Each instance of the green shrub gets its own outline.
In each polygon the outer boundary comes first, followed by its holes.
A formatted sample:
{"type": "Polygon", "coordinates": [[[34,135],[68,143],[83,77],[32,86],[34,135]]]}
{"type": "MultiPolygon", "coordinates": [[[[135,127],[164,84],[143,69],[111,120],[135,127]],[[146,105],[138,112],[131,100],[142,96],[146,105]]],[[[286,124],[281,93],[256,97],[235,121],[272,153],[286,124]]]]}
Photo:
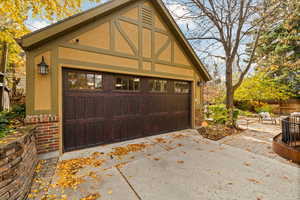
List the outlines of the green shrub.
{"type": "Polygon", "coordinates": [[[253,111],[253,107],[254,108],[250,101],[238,101],[240,102],[235,102],[235,106],[239,109],[243,111],[253,111]]]}
{"type": "Polygon", "coordinates": [[[209,106],[209,111],[210,109],[211,116],[214,122],[220,124],[225,124],[228,120],[228,112],[224,104],[216,104],[218,105],[213,105],[209,106]]]}
{"type": "Polygon", "coordinates": [[[272,113],[272,107],[270,105],[266,104],[265,104],[260,107],[255,107],[255,110],[257,113],[266,112],[272,113]]]}
{"type": "MultiPolygon", "coordinates": [[[[209,106],[209,110],[211,114],[210,116],[212,117],[214,123],[221,124],[225,124],[229,123],[230,119],[229,115],[229,111],[228,110],[224,104],[216,104],[218,105],[213,105],[209,106]]],[[[233,116],[234,124],[238,118],[239,114],[239,110],[238,109],[234,109],[232,114],[233,116]]]]}
{"type": "Polygon", "coordinates": [[[245,110],[239,110],[239,115],[244,116],[250,117],[253,116],[253,113],[249,111],[245,110]]]}

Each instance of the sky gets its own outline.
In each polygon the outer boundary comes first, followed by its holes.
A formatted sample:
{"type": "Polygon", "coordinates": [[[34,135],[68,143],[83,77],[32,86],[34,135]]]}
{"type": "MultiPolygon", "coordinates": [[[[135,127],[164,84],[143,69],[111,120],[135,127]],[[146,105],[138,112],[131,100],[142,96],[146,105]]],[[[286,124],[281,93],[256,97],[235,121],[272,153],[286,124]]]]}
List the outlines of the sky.
{"type": "MultiPolygon", "coordinates": [[[[35,31],[37,30],[45,27],[51,24],[52,23],[44,19],[36,18],[28,17],[30,18],[26,21],[26,25],[31,31],[35,31]]],[[[102,1],[98,3],[94,2],[91,2],[87,0],[83,0],[82,3],[82,8],[81,6],[82,11],[84,11],[91,8],[95,7],[100,4],[103,3],[107,2],[109,0],[100,0],[102,1]]]]}

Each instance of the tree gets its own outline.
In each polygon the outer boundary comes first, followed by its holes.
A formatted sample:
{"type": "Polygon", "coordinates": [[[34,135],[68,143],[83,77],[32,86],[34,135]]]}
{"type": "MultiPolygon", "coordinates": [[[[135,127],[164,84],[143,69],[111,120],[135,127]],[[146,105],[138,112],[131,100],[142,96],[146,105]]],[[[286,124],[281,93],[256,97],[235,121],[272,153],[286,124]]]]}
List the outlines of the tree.
{"type": "Polygon", "coordinates": [[[300,29],[300,0],[289,0],[281,3],[281,11],[283,14],[283,19],[274,23],[270,24],[269,28],[264,31],[261,38],[259,39],[256,57],[257,62],[260,66],[265,68],[271,71],[276,70],[280,68],[290,68],[292,71],[296,68],[300,68],[300,29]]]}
{"type": "Polygon", "coordinates": [[[289,91],[293,93],[296,96],[300,97],[300,28],[300,18],[299,14],[300,10],[300,0],[289,0],[281,3],[281,12],[283,15],[282,20],[276,23],[270,24],[269,29],[267,29],[263,32],[258,44],[258,47],[256,53],[256,62],[258,63],[259,69],[265,71],[268,75],[270,77],[276,80],[278,84],[285,84],[289,86],[289,91]]]}
{"type": "Polygon", "coordinates": [[[292,94],[288,85],[283,83],[279,84],[277,80],[269,76],[268,75],[268,74],[264,72],[258,71],[254,76],[248,77],[244,80],[240,87],[236,90],[234,98],[237,101],[256,101],[275,100],[279,101],[283,100],[287,100],[294,94],[292,94]]]}
{"type": "Polygon", "coordinates": [[[263,0],[259,1],[253,0],[168,0],[167,3],[170,6],[179,5],[183,11],[178,14],[178,10],[173,13],[177,19],[188,22],[186,29],[188,38],[199,52],[209,58],[219,58],[223,59],[225,67],[226,85],[226,106],[232,116],[233,106],[233,101],[234,93],[242,83],[244,78],[250,69],[253,63],[256,50],[261,33],[267,21],[273,17],[278,3],[273,4],[271,0],[263,0]],[[233,77],[234,72],[240,72],[236,82],[234,82],[233,77]]]}

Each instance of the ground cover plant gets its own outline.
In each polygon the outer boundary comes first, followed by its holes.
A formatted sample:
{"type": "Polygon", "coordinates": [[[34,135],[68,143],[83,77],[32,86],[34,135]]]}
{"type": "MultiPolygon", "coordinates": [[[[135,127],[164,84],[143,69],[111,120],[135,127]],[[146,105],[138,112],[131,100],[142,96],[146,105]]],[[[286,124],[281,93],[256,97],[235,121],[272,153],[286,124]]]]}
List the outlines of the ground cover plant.
{"type": "Polygon", "coordinates": [[[0,114],[0,138],[4,137],[9,134],[12,133],[16,132],[16,129],[24,125],[25,111],[25,105],[16,105],[9,111],[2,111],[0,114]]]}

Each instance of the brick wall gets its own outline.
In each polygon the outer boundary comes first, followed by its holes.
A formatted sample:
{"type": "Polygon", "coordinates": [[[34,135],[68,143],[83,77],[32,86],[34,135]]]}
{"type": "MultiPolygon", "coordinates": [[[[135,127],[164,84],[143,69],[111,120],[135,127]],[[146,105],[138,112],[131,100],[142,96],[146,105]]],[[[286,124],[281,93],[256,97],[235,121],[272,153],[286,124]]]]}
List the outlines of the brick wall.
{"type": "Polygon", "coordinates": [[[201,108],[196,108],[195,113],[195,122],[196,126],[201,126],[201,124],[203,121],[203,113],[201,108]]]}
{"type": "Polygon", "coordinates": [[[49,115],[35,115],[33,116],[27,116],[26,119],[26,124],[33,124],[37,125],[35,131],[37,150],[38,154],[46,153],[55,151],[59,150],[59,121],[57,116],[49,115]]]}
{"type": "Polygon", "coordinates": [[[30,127],[16,134],[0,139],[0,200],[20,200],[25,199],[30,190],[31,184],[35,170],[35,167],[37,163],[37,153],[35,144],[34,129],[30,127]]]}

